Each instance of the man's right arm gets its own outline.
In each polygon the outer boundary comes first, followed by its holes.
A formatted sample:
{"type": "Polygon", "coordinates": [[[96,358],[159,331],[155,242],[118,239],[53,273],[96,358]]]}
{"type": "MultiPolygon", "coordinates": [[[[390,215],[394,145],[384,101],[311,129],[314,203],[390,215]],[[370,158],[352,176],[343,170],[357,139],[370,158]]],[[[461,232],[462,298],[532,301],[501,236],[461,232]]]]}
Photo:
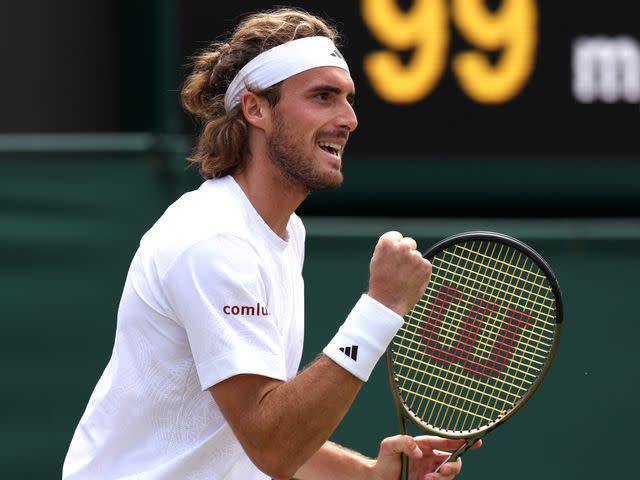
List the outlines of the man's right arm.
{"type": "MultiPolygon", "coordinates": [[[[294,378],[286,382],[258,375],[237,375],[216,384],[209,389],[219,407],[248,455],[257,467],[267,474],[277,479],[288,479],[320,449],[344,417],[363,382],[358,378],[326,356],[322,354],[316,361],[294,378]]],[[[402,237],[398,232],[390,232],[380,238],[371,261],[370,270],[369,296],[396,313],[402,316],[418,301],[428,282],[432,266],[416,250],[415,240],[402,237]]]]}

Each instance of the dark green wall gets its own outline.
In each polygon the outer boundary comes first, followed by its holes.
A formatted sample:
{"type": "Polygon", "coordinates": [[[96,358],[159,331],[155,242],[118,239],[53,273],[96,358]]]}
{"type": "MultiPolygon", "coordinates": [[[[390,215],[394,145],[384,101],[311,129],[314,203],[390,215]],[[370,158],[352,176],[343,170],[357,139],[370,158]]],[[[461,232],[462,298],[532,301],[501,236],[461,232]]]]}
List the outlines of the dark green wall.
{"type": "MultiPolygon", "coordinates": [[[[140,236],[185,187],[197,183],[193,174],[185,172],[182,161],[174,158],[171,146],[149,136],[84,136],[69,138],[0,138],[0,374],[0,478],[42,479],[59,478],[62,461],[74,429],[96,381],[108,359],[113,341],[116,309],[127,268],[140,236]]],[[[307,212],[308,243],[305,270],[307,298],[307,335],[304,362],[311,361],[329,340],[360,293],[366,289],[369,257],[379,234],[393,228],[415,237],[423,248],[452,233],[484,228],[511,234],[529,243],[549,260],[563,287],[566,307],[565,327],[557,359],[540,391],[521,413],[490,436],[483,450],[465,456],[465,473],[459,478],[633,478],[634,432],[640,425],[632,407],[639,389],[635,386],[637,359],[635,341],[640,331],[634,300],[638,288],[637,273],[640,268],[640,221],[632,217],[590,219],[426,218],[314,216],[307,212]]],[[[382,361],[333,438],[373,456],[380,439],[398,430],[382,361]]],[[[336,198],[363,198],[352,183],[341,193],[314,194],[315,211],[343,213],[336,198]]],[[[418,169],[406,173],[411,180],[426,173],[418,169]]],[[[426,189],[422,203],[434,205],[445,200],[430,201],[426,189]]],[[[356,169],[349,174],[374,181],[356,169]]],[[[383,203],[384,195],[371,200],[372,205],[383,203]]],[[[622,178],[621,182],[631,186],[633,179],[622,178]]]]}
{"type": "MultiPolygon", "coordinates": [[[[639,392],[634,372],[638,365],[636,339],[640,331],[634,298],[638,291],[637,272],[640,267],[640,222],[608,220],[471,220],[441,221],[428,219],[412,221],[375,220],[365,221],[316,221],[310,219],[306,222],[309,233],[306,266],[307,308],[310,334],[306,346],[307,359],[328,341],[357,296],[366,286],[368,260],[378,233],[392,228],[412,235],[425,247],[455,232],[480,229],[494,230],[513,235],[527,242],[546,257],[560,280],[565,300],[565,324],[558,354],[547,378],[530,403],[510,421],[489,436],[482,451],[468,453],[464,458],[465,469],[460,478],[529,479],[558,479],[635,478],[633,462],[615,460],[629,457],[634,450],[633,432],[640,426],[640,421],[632,412],[639,392]]],[[[335,435],[336,440],[375,455],[379,438],[399,431],[382,361],[370,380],[364,387],[344,422],[335,435]]]]}
{"type": "Polygon", "coordinates": [[[75,422],[83,410],[98,373],[106,363],[113,339],[115,314],[129,259],[136,247],[137,238],[162,210],[169,199],[166,183],[152,166],[151,159],[145,160],[138,154],[113,153],[90,157],[85,154],[64,161],[44,155],[21,156],[20,161],[0,160],[0,363],[2,381],[0,385],[0,450],[0,478],[59,478],[59,468],[75,422]]]}
{"type": "MultiPolygon", "coordinates": [[[[187,54],[218,36],[220,23],[231,24],[237,16],[223,14],[215,3],[216,18],[204,15],[193,2],[130,0],[56,3],[40,1],[9,6],[0,18],[1,51],[9,73],[1,78],[0,130],[4,132],[154,132],[140,134],[0,135],[0,478],[59,479],[63,458],[77,422],[111,351],[120,292],[139,237],[181,192],[198,184],[198,177],[183,164],[190,139],[180,135],[186,130],[177,98],[187,54]],[[207,34],[199,34],[189,10],[195,8],[207,34]]],[[[467,454],[462,479],[634,478],[635,433],[640,423],[631,404],[638,394],[636,340],[640,332],[634,301],[640,264],[640,156],[601,155],[543,156],[388,156],[411,138],[389,134],[380,139],[373,128],[389,126],[379,114],[362,114],[356,141],[380,155],[373,157],[348,156],[344,168],[346,180],[342,190],[312,195],[300,210],[308,229],[306,266],[307,328],[304,363],[311,361],[328,341],[366,285],[368,260],[378,235],[391,228],[415,237],[423,248],[452,233],[485,228],[511,234],[531,244],[549,260],[564,290],[567,317],[557,359],[536,397],[514,419],[491,435],[482,451],[467,454]]],[[[384,367],[381,362],[335,435],[335,440],[374,456],[381,437],[398,432],[384,367]]],[[[468,106],[450,78],[440,98],[412,120],[404,110],[401,118],[425,130],[419,151],[432,152],[437,139],[462,151],[478,152],[459,123],[468,106]]],[[[634,109],[635,105],[600,105],[580,108],[580,122],[565,126],[579,142],[566,152],[583,151],[594,142],[600,151],[619,151],[610,138],[627,130],[614,121],[603,130],[593,125],[634,109]]],[[[525,127],[536,111],[551,121],[540,130],[553,128],[556,112],[543,107],[555,101],[545,85],[542,102],[498,111],[528,139],[515,150],[555,152],[540,131],[525,127]]],[[[568,53],[561,63],[551,61],[550,85],[562,89],[560,109],[568,94],[568,53]]],[[[479,128],[499,145],[516,141],[500,130],[483,109],[479,128]]],[[[344,19],[345,5],[324,5],[336,9],[336,19],[344,19]]],[[[553,52],[560,53],[570,44],[551,41],[553,52]]],[[[579,23],[578,34],[600,33],[579,23]]],[[[366,90],[366,79],[359,75],[359,98],[366,90]]],[[[353,25],[347,27],[349,37],[358,38],[353,25]]],[[[368,111],[362,96],[358,112],[368,111]]],[[[559,129],[558,139],[569,134],[559,129]]]]}

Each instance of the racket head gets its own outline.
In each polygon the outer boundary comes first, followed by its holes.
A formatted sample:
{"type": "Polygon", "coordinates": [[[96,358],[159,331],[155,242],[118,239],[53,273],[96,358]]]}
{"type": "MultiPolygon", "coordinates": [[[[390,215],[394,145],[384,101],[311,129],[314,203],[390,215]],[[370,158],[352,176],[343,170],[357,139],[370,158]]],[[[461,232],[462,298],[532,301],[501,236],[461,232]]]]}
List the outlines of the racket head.
{"type": "Polygon", "coordinates": [[[479,231],[459,234],[442,240],[423,255],[432,262],[432,278],[421,299],[405,317],[405,323],[387,348],[387,369],[403,432],[406,419],[429,433],[448,438],[479,439],[515,414],[537,390],[550,366],[558,346],[563,318],[562,294],[556,277],[547,263],[535,250],[518,240],[500,233],[479,231]]]}

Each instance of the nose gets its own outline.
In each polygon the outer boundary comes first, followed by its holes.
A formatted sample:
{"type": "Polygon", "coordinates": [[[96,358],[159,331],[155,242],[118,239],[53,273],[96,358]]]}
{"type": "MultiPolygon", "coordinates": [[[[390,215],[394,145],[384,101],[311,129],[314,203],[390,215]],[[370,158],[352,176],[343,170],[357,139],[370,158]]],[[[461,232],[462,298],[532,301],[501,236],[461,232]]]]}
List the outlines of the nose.
{"type": "Polygon", "coordinates": [[[337,120],[341,129],[345,129],[352,133],[357,127],[358,123],[357,117],[353,107],[348,101],[345,101],[340,115],[337,120]]]}

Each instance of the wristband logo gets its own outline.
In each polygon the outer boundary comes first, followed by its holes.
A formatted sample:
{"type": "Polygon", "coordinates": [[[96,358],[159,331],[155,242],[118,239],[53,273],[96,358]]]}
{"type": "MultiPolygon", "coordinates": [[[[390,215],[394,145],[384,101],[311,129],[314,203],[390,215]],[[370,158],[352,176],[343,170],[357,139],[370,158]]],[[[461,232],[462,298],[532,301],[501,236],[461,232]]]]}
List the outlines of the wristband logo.
{"type": "Polygon", "coordinates": [[[348,357],[357,362],[358,345],[351,345],[353,346],[339,347],[339,350],[345,354],[348,357]]]}
{"type": "Polygon", "coordinates": [[[259,302],[254,306],[249,306],[227,305],[223,306],[223,311],[226,315],[255,316],[266,316],[270,315],[268,309],[264,306],[262,306],[259,302]]]}

